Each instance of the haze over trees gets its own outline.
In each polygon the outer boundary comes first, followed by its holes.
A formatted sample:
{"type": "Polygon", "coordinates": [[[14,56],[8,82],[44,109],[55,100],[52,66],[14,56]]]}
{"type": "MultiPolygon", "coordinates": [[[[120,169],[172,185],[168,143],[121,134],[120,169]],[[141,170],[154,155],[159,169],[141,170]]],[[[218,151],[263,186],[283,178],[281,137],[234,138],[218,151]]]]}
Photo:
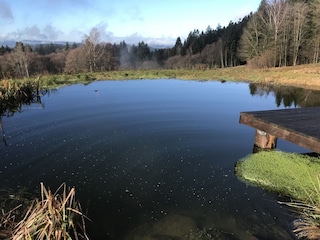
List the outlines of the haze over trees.
{"type": "Polygon", "coordinates": [[[94,27],[82,40],[82,44],[41,44],[33,47],[18,41],[13,49],[6,46],[0,46],[0,78],[18,78],[27,77],[39,74],[50,74],[90,72],[129,69],[149,69],[172,68],[205,69],[230,67],[245,64],[255,68],[293,66],[301,64],[318,63],[320,59],[320,0],[262,0],[257,11],[236,22],[231,21],[227,27],[218,26],[214,29],[209,26],[204,32],[197,29],[190,32],[184,41],[178,36],[173,47],[155,49],[150,47],[143,40],[136,45],[127,45],[125,41],[116,44],[101,42],[99,30],[94,27]]]}

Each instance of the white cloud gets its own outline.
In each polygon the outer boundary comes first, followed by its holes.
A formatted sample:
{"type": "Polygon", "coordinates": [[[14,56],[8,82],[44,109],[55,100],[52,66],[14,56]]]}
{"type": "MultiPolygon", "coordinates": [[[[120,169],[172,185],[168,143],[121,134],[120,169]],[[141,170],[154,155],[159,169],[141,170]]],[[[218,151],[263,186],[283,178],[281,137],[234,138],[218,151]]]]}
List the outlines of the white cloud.
{"type": "Polygon", "coordinates": [[[49,24],[42,28],[41,28],[37,25],[35,25],[29,26],[23,29],[18,29],[17,31],[13,31],[8,33],[4,36],[1,36],[2,40],[12,40],[16,41],[27,40],[45,40],[52,41],[56,40],[58,36],[63,34],[51,25],[49,24]]]}
{"type": "Polygon", "coordinates": [[[60,35],[64,34],[56,28],[50,24],[49,24],[45,26],[42,31],[44,35],[45,35],[48,40],[54,40],[58,39],[59,35],[60,35]]]}
{"type": "Polygon", "coordinates": [[[100,23],[93,27],[97,28],[98,31],[100,35],[100,41],[105,42],[111,42],[113,39],[113,33],[107,30],[108,28],[108,24],[104,22],[100,22],[100,23]]]}

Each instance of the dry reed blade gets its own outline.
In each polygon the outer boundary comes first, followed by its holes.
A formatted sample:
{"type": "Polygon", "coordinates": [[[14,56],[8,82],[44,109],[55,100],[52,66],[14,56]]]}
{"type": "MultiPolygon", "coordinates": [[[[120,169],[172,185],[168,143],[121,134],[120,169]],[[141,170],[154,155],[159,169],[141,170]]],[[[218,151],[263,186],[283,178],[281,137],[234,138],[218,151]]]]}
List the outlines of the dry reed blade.
{"type": "Polygon", "coordinates": [[[62,184],[54,194],[45,188],[43,183],[41,183],[41,201],[38,201],[30,206],[23,220],[19,222],[13,234],[13,240],[24,239],[42,239],[62,239],[66,240],[72,239],[71,233],[76,240],[80,236],[84,236],[79,239],[89,239],[88,238],[85,232],[85,227],[80,227],[82,235],[78,233],[78,227],[79,223],[75,224],[76,219],[74,216],[78,215],[82,221],[82,225],[84,225],[84,216],[81,212],[81,209],[75,199],[75,190],[73,187],[67,194],[66,183],[62,184]],[[59,193],[60,189],[62,191],[61,196],[59,193]]]}

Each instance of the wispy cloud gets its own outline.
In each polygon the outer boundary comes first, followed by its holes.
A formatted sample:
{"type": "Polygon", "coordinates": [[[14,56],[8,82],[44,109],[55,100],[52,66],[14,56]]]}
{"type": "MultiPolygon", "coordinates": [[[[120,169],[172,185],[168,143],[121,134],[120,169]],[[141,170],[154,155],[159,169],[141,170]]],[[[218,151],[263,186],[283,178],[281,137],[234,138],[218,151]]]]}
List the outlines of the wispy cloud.
{"type": "Polygon", "coordinates": [[[10,21],[14,20],[14,19],[10,5],[5,1],[2,1],[0,0],[0,19],[6,21],[10,21]]]}
{"type": "Polygon", "coordinates": [[[16,31],[9,32],[4,38],[6,40],[14,40],[18,41],[25,40],[55,40],[62,32],[59,31],[54,27],[50,24],[49,24],[42,28],[36,25],[29,26],[23,29],[19,29],[16,31]]]}
{"type": "Polygon", "coordinates": [[[63,34],[62,31],[59,30],[55,27],[50,24],[46,25],[42,30],[42,34],[46,36],[46,38],[50,40],[50,39],[55,40],[60,36],[58,35],[62,35],[63,34]]]}
{"type": "Polygon", "coordinates": [[[100,36],[100,40],[103,42],[109,42],[113,41],[113,37],[114,37],[112,32],[108,31],[108,24],[104,22],[100,22],[100,23],[95,26],[94,26],[99,32],[100,36]]]}

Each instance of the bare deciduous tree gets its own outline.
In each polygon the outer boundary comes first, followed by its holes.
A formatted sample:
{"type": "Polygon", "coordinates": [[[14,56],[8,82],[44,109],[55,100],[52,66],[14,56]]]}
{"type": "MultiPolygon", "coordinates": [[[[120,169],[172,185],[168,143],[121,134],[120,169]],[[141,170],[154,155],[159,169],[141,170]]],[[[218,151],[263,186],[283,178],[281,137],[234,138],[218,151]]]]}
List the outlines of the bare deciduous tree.
{"type": "Polygon", "coordinates": [[[62,73],[64,71],[66,59],[66,53],[64,52],[56,52],[58,53],[53,53],[49,54],[50,62],[51,62],[53,67],[54,67],[53,72],[56,73],[62,73]]]}
{"type": "Polygon", "coordinates": [[[265,35],[266,39],[268,39],[268,50],[273,49],[274,55],[274,66],[279,65],[278,62],[280,51],[279,46],[279,37],[288,13],[288,4],[286,0],[268,0],[270,1],[265,1],[265,3],[261,10],[258,13],[259,19],[263,25],[263,31],[265,35]]]}
{"type": "Polygon", "coordinates": [[[292,5],[293,26],[293,61],[292,65],[295,66],[297,65],[298,56],[299,54],[299,49],[304,41],[305,41],[305,36],[307,28],[306,27],[307,20],[306,15],[308,8],[306,3],[301,2],[297,2],[292,5]]]}
{"type": "Polygon", "coordinates": [[[314,28],[312,29],[313,35],[312,39],[313,57],[313,63],[318,63],[320,59],[320,18],[320,3],[316,1],[315,0],[312,4],[313,11],[313,17],[312,22],[313,20],[314,28]]]}
{"type": "Polygon", "coordinates": [[[68,73],[79,73],[85,71],[89,70],[88,69],[86,66],[86,59],[82,56],[84,55],[84,51],[83,46],[72,49],[68,52],[68,53],[66,57],[65,72],[68,73]]]}
{"type": "Polygon", "coordinates": [[[35,56],[35,53],[34,53],[29,45],[24,46],[22,42],[18,42],[15,47],[13,51],[9,54],[9,58],[10,62],[14,67],[16,70],[18,76],[19,74],[19,77],[29,77],[29,71],[30,63],[34,60],[35,56]]]}
{"type": "Polygon", "coordinates": [[[105,44],[99,44],[100,38],[100,34],[97,28],[92,28],[89,35],[86,35],[84,39],[84,49],[89,67],[90,72],[96,71],[98,61],[104,53],[105,48],[105,44]]]}

